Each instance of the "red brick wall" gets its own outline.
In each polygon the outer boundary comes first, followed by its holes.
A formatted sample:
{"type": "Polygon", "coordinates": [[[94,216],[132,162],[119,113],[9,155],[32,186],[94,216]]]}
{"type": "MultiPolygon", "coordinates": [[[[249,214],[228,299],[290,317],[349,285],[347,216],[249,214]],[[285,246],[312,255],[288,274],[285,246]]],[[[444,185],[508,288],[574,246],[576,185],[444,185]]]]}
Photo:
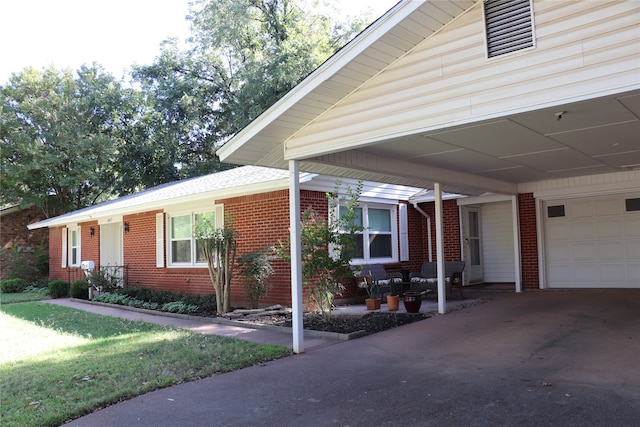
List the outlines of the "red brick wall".
{"type": "Polygon", "coordinates": [[[538,243],[537,238],[535,199],[532,193],[518,194],[520,239],[521,251],[522,285],[524,289],[539,289],[538,243]]]}
{"type": "MultiPolygon", "coordinates": [[[[460,260],[462,256],[460,240],[460,226],[459,209],[456,200],[443,200],[443,228],[445,252],[445,261],[453,261],[460,260]]],[[[431,217],[431,230],[432,242],[431,242],[433,261],[437,261],[436,238],[436,225],[435,202],[419,203],[420,208],[431,217]]],[[[418,272],[423,261],[428,261],[428,248],[427,219],[423,217],[422,260],[417,267],[418,272]]]]}
{"type": "MultiPolygon", "coordinates": [[[[19,210],[3,214],[0,220],[0,249],[9,250],[14,246],[33,247],[37,247],[41,245],[48,246],[48,234],[46,229],[28,230],[27,225],[46,219],[43,214],[31,208],[19,210]]],[[[5,278],[7,271],[6,266],[3,259],[0,265],[0,279],[5,278]]],[[[26,257],[31,257],[34,255],[30,252],[23,252],[22,255],[26,257]]]]}

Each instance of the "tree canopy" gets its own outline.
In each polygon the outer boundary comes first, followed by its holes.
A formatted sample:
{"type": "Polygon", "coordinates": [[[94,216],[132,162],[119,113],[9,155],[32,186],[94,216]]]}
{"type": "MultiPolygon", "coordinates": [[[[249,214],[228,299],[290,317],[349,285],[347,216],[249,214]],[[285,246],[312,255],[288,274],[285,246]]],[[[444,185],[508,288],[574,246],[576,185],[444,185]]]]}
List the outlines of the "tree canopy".
{"type": "Polygon", "coordinates": [[[185,48],[175,40],[166,40],[153,64],[132,67],[130,85],[117,80],[98,65],[84,66],[75,72],[50,68],[40,71],[30,68],[13,74],[8,83],[0,88],[0,138],[2,158],[1,203],[16,202],[35,205],[51,216],[88,206],[114,197],[175,180],[201,175],[232,167],[219,161],[216,155],[217,148],[291,89],[364,27],[366,17],[337,22],[325,11],[319,11],[317,2],[285,0],[195,0],[190,10],[191,37],[185,48]]]}

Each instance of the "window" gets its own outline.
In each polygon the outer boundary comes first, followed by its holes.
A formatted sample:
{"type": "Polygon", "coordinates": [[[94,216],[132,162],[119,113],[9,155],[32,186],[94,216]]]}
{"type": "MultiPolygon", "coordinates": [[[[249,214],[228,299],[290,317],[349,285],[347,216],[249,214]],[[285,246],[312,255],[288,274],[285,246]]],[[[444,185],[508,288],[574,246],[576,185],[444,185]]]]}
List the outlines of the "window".
{"type": "MultiPolygon", "coordinates": [[[[361,226],[365,229],[356,236],[356,254],[354,258],[354,262],[392,262],[397,260],[397,240],[398,242],[396,219],[396,206],[391,206],[367,204],[360,204],[357,213],[356,225],[361,226]]],[[[345,213],[346,207],[340,205],[339,214],[345,213]]]]}
{"type": "Polygon", "coordinates": [[[81,250],[80,227],[76,228],[69,228],[68,233],[69,244],[68,247],[68,254],[69,266],[76,267],[80,265],[81,261],[81,250]]]}
{"type": "Polygon", "coordinates": [[[532,10],[530,0],[486,0],[484,3],[484,10],[486,34],[487,52],[489,58],[490,58],[531,47],[534,45],[533,26],[532,10]]]}
{"type": "Polygon", "coordinates": [[[169,224],[169,237],[170,243],[169,247],[170,253],[170,264],[176,266],[185,266],[206,265],[206,261],[203,249],[200,244],[194,237],[194,229],[195,225],[201,223],[205,220],[217,225],[215,212],[211,211],[209,212],[189,213],[170,217],[169,224]]]}
{"type": "Polygon", "coordinates": [[[553,206],[548,206],[547,209],[547,214],[548,218],[552,218],[565,217],[565,206],[563,205],[555,205],[553,206]]]}
{"type": "Polygon", "coordinates": [[[625,199],[625,208],[626,212],[640,211],[640,198],[632,198],[628,199],[625,199]]]}

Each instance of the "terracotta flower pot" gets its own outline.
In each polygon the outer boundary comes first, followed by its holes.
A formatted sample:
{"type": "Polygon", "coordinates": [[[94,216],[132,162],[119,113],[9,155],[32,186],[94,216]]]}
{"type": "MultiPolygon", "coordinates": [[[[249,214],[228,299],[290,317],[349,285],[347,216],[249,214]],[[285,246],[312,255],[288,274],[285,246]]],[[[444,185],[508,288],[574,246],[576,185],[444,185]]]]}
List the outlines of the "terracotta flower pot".
{"type": "Polygon", "coordinates": [[[391,311],[397,311],[399,308],[399,301],[400,297],[397,295],[394,296],[390,295],[388,297],[387,295],[387,300],[388,310],[391,311]]]}
{"type": "Polygon", "coordinates": [[[381,302],[381,298],[374,299],[367,298],[365,301],[367,309],[368,310],[375,310],[380,309],[381,302]]]}

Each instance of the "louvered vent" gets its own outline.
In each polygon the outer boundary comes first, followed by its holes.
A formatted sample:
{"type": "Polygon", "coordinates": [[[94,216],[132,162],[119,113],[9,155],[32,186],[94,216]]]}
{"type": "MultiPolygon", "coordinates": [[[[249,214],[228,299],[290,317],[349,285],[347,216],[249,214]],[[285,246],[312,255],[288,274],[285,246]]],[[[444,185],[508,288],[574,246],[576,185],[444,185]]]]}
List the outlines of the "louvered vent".
{"type": "Polygon", "coordinates": [[[486,0],[484,6],[488,57],[493,57],[533,46],[533,29],[530,0],[486,0]]]}

